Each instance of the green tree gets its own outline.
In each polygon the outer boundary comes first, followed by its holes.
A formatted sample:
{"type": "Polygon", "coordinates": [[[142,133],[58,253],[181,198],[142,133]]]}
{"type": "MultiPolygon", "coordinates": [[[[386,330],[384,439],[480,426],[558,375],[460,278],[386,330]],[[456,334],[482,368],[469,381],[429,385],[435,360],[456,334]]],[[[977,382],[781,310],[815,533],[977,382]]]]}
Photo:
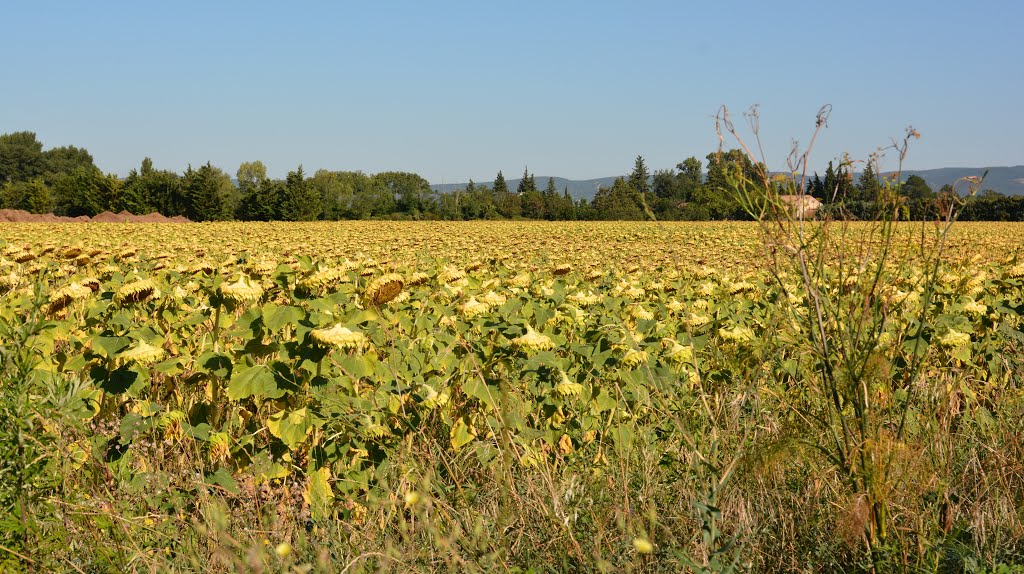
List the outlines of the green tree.
{"type": "Polygon", "coordinates": [[[183,215],[193,221],[213,221],[230,219],[234,211],[230,203],[231,195],[235,188],[226,173],[208,163],[195,170],[190,164],[181,179],[183,204],[183,215]]]}
{"type": "Polygon", "coordinates": [[[42,176],[46,170],[46,161],[42,151],[42,144],[37,138],[35,132],[23,131],[0,135],[0,183],[28,181],[34,178],[42,176]]]}
{"type": "Polygon", "coordinates": [[[235,218],[244,221],[265,221],[277,219],[280,205],[280,197],[274,197],[272,202],[267,202],[265,193],[269,189],[265,184],[268,178],[265,165],[261,161],[257,160],[252,162],[242,162],[236,172],[236,179],[238,183],[239,201],[234,213],[235,218]]]}
{"type": "Polygon", "coordinates": [[[267,177],[267,169],[261,161],[257,160],[252,162],[242,162],[236,172],[236,179],[238,183],[239,191],[244,195],[252,190],[257,189],[267,177]]]}
{"type": "Polygon", "coordinates": [[[105,175],[95,166],[81,166],[68,173],[61,174],[54,183],[53,190],[55,212],[62,215],[75,216],[85,215],[94,216],[102,212],[117,209],[122,186],[121,180],[114,175],[105,175]]]}
{"type": "Polygon", "coordinates": [[[633,170],[629,176],[627,183],[636,191],[646,197],[651,194],[650,175],[645,163],[643,157],[638,155],[636,158],[633,170]]]}
{"type": "Polygon", "coordinates": [[[924,179],[917,175],[910,175],[901,187],[901,192],[903,196],[913,200],[921,200],[933,198],[935,194],[931,188],[924,179]]]}
{"type": "Polygon", "coordinates": [[[517,194],[520,206],[521,216],[530,219],[545,219],[545,201],[543,195],[535,189],[529,189],[521,193],[517,194]]]}
{"type": "Polygon", "coordinates": [[[687,204],[700,194],[700,190],[703,184],[701,163],[696,157],[690,157],[675,166],[677,171],[669,170],[660,170],[655,172],[651,186],[651,192],[653,209],[658,219],[681,219],[685,217],[684,213],[688,208],[687,204]]]}
{"type": "Polygon", "coordinates": [[[496,214],[501,217],[511,219],[521,217],[522,213],[519,195],[510,193],[506,180],[499,169],[494,184],[493,200],[496,214]]]}
{"type": "Polygon", "coordinates": [[[296,170],[288,173],[285,184],[285,191],[280,210],[280,218],[285,221],[315,221],[321,212],[321,206],[320,197],[316,190],[305,178],[301,164],[296,170]]]}
{"type": "Polygon", "coordinates": [[[393,191],[375,176],[367,178],[366,184],[357,189],[352,201],[352,213],[354,218],[364,219],[384,217],[392,214],[396,211],[397,205],[393,191]]]}
{"type": "Polygon", "coordinates": [[[373,176],[374,184],[382,187],[393,199],[398,210],[415,218],[421,217],[423,213],[432,210],[432,192],[429,182],[418,174],[406,172],[383,172],[373,176]]]}
{"type": "Polygon", "coordinates": [[[625,179],[620,177],[615,180],[611,188],[600,187],[595,195],[592,205],[596,219],[607,220],[640,220],[645,219],[642,201],[640,193],[627,183],[625,179]]]}
{"type": "Polygon", "coordinates": [[[493,191],[497,194],[501,194],[508,193],[509,189],[506,181],[500,169],[497,173],[493,186],[493,191]]]}
{"type": "Polygon", "coordinates": [[[330,220],[337,220],[345,218],[352,202],[353,188],[345,183],[338,172],[333,172],[323,169],[316,171],[312,177],[307,180],[307,184],[313,189],[319,198],[320,204],[320,212],[319,219],[330,220]]]}
{"type": "Polygon", "coordinates": [[[52,184],[61,174],[68,173],[79,167],[95,167],[93,157],[86,149],[73,146],[64,146],[43,151],[44,168],[45,172],[44,179],[48,184],[52,184]]]}
{"type": "Polygon", "coordinates": [[[562,196],[558,194],[555,182],[553,177],[549,177],[546,187],[542,193],[543,201],[544,205],[543,210],[543,215],[544,219],[548,220],[565,219],[561,216],[562,206],[562,196]]]}
{"type": "Polygon", "coordinates": [[[6,182],[0,189],[0,206],[9,209],[16,209],[38,214],[53,212],[54,202],[49,188],[40,177],[29,181],[13,182],[6,182]]]}
{"type": "Polygon", "coordinates": [[[881,184],[875,171],[871,161],[867,161],[864,171],[860,174],[856,188],[857,192],[857,198],[862,201],[869,202],[874,202],[878,200],[881,189],[881,184]]]}
{"type": "Polygon", "coordinates": [[[528,166],[524,171],[523,175],[518,184],[516,193],[521,196],[528,192],[538,192],[534,176],[528,172],[528,166]]]}

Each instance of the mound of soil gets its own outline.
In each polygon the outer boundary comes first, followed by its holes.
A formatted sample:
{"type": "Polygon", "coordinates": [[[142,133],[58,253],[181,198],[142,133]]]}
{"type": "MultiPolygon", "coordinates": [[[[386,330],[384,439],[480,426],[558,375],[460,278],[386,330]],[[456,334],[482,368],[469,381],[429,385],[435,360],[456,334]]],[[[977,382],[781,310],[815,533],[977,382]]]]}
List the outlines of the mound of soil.
{"type": "Polygon", "coordinates": [[[0,209],[0,223],[46,223],[79,222],[118,223],[190,223],[188,219],[182,216],[167,217],[157,212],[150,213],[145,215],[135,215],[125,210],[115,214],[109,211],[105,211],[91,218],[83,215],[75,217],[59,216],[52,214],[33,214],[22,210],[0,209]]]}

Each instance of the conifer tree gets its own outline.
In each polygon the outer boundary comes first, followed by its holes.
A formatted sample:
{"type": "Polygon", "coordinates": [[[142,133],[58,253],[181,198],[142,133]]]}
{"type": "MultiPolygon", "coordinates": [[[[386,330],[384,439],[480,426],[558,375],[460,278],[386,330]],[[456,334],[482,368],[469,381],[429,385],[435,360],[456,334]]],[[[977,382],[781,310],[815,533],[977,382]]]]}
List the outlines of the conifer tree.
{"type": "Polygon", "coordinates": [[[495,178],[493,190],[495,194],[505,194],[509,192],[508,186],[506,181],[501,171],[499,170],[495,178]]]}

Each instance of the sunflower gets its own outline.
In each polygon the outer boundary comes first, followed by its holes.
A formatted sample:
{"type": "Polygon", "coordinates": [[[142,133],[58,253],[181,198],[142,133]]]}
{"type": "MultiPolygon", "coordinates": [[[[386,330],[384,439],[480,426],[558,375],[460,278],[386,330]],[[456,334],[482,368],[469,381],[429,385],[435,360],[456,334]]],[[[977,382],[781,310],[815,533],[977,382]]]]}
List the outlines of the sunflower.
{"type": "Polygon", "coordinates": [[[235,304],[242,304],[248,302],[258,301],[263,295],[263,288],[258,284],[254,282],[246,275],[241,275],[237,281],[229,284],[225,283],[220,285],[218,289],[221,295],[227,300],[235,304]]]}
{"type": "Polygon", "coordinates": [[[51,293],[48,299],[49,304],[48,311],[53,312],[60,310],[74,302],[85,298],[92,294],[92,289],[78,282],[74,282],[51,293]]]}
{"type": "Polygon", "coordinates": [[[364,294],[364,298],[367,303],[373,305],[381,305],[394,299],[401,293],[404,286],[404,279],[401,275],[394,273],[390,273],[380,276],[370,281],[365,290],[364,294]]]}
{"type": "Polygon", "coordinates": [[[164,358],[165,354],[164,349],[149,344],[144,341],[140,341],[127,349],[117,354],[116,359],[119,363],[124,364],[135,363],[143,366],[152,364],[164,358]]]}
{"type": "Polygon", "coordinates": [[[460,307],[460,311],[465,318],[470,319],[488,311],[490,307],[486,302],[477,301],[475,297],[470,297],[470,299],[462,305],[460,307]]]}
{"type": "Polygon", "coordinates": [[[555,385],[554,390],[556,394],[563,398],[582,395],[583,385],[579,383],[571,381],[570,380],[564,371],[560,371],[561,381],[555,385]]]}
{"type": "Polygon", "coordinates": [[[124,284],[115,292],[114,301],[118,303],[133,302],[137,302],[145,300],[155,292],[156,288],[155,284],[152,279],[146,279],[138,280],[124,284]]]}
{"type": "Polygon", "coordinates": [[[949,329],[946,333],[938,338],[938,341],[941,346],[954,349],[969,346],[971,343],[971,338],[970,334],[959,331],[955,329],[949,329]]]}
{"type": "Polygon", "coordinates": [[[644,351],[633,349],[629,349],[621,361],[623,364],[629,368],[634,369],[647,362],[648,358],[648,354],[644,351]]]}
{"type": "Polygon", "coordinates": [[[665,349],[664,357],[670,364],[693,363],[693,348],[688,345],[683,345],[673,339],[666,338],[662,340],[662,344],[665,349]]]}
{"type": "Polygon", "coordinates": [[[366,346],[367,342],[367,338],[363,333],[352,331],[348,328],[337,325],[329,329],[313,329],[310,333],[310,337],[318,343],[324,346],[335,346],[344,349],[360,350],[366,346]]]}
{"type": "Polygon", "coordinates": [[[545,335],[535,332],[531,326],[527,325],[526,329],[526,333],[516,338],[512,339],[512,345],[516,348],[528,352],[547,350],[553,348],[553,343],[551,339],[545,335]]]}
{"type": "Polygon", "coordinates": [[[209,449],[209,457],[212,462],[220,462],[230,459],[230,451],[231,439],[229,434],[224,432],[214,432],[209,435],[208,443],[209,449]]]}

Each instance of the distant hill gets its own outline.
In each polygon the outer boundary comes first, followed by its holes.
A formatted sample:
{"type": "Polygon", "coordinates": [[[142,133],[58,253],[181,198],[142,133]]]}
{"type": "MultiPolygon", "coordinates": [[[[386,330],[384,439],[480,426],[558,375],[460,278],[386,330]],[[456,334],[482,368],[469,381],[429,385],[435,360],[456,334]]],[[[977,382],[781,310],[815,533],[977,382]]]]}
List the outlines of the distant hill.
{"type": "MultiPolygon", "coordinates": [[[[614,182],[617,176],[601,178],[584,180],[574,180],[558,177],[554,177],[556,188],[561,195],[567,186],[571,198],[575,200],[585,198],[590,201],[600,186],[610,187],[614,182]]],[[[466,188],[466,183],[453,183],[451,184],[438,184],[430,186],[434,191],[447,193],[459,189],[466,188]]],[[[549,176],[534,176],[538,189],[543,190],[547,187],[549,176]]],[[[520,183],[521,178],[505,180],[510,191],[515,191],[520,183]]],[[[493,187],[493,181],[474,183],[479,186],[493,187]]]]}
{"type": "Polygon", "coordinates": [[[951,184],[962,178],[970,176],[980,176],[988,169],[988,173],[982,185],[982,190],[990,189],[1006,195],[1024,195],[1024,165],[1007,167],[973,168],[944,168],[905,172],[905,176],[914,175],[921,177],[937,192],[944,184],[951,184]]]}
{"type": "MultiPolygon", "coordinates": [[[[925,180],[934,191],[938,191],[944,184],[951,184],[961,178],[969,176],[980,176],[987,168],[988,174],[981,189],[990,189],[1008,195],[1024,195],[1024,165],[1009,167],[971,168],[942,168],[926,170],[910,170],[903,172],[904,179],[912,175],[917,175],[925,180]]],[[[583,180],[574,180],[558,177],[554,178],[556,186],[560,193],[567,187],[572,198],[576,200],[583,198],[591,200],[600,186],[610,187],[617,176],[583,180]]],[[[445,193],[465,188],[465,183],[431,185],[433,190],[445,193]]],[[[534,176],[538,188],[543,189],[547,186],[548,176],[534,176]]],[[[520,179],[506,179],[509,189],[513,191],[517,188],[520,179]]],[[[493,186],[493,181],[477,182],[475,184],[489,187],[493,186]]],[[[823,176],[823,172],[818,173],[823,176]]]]}

